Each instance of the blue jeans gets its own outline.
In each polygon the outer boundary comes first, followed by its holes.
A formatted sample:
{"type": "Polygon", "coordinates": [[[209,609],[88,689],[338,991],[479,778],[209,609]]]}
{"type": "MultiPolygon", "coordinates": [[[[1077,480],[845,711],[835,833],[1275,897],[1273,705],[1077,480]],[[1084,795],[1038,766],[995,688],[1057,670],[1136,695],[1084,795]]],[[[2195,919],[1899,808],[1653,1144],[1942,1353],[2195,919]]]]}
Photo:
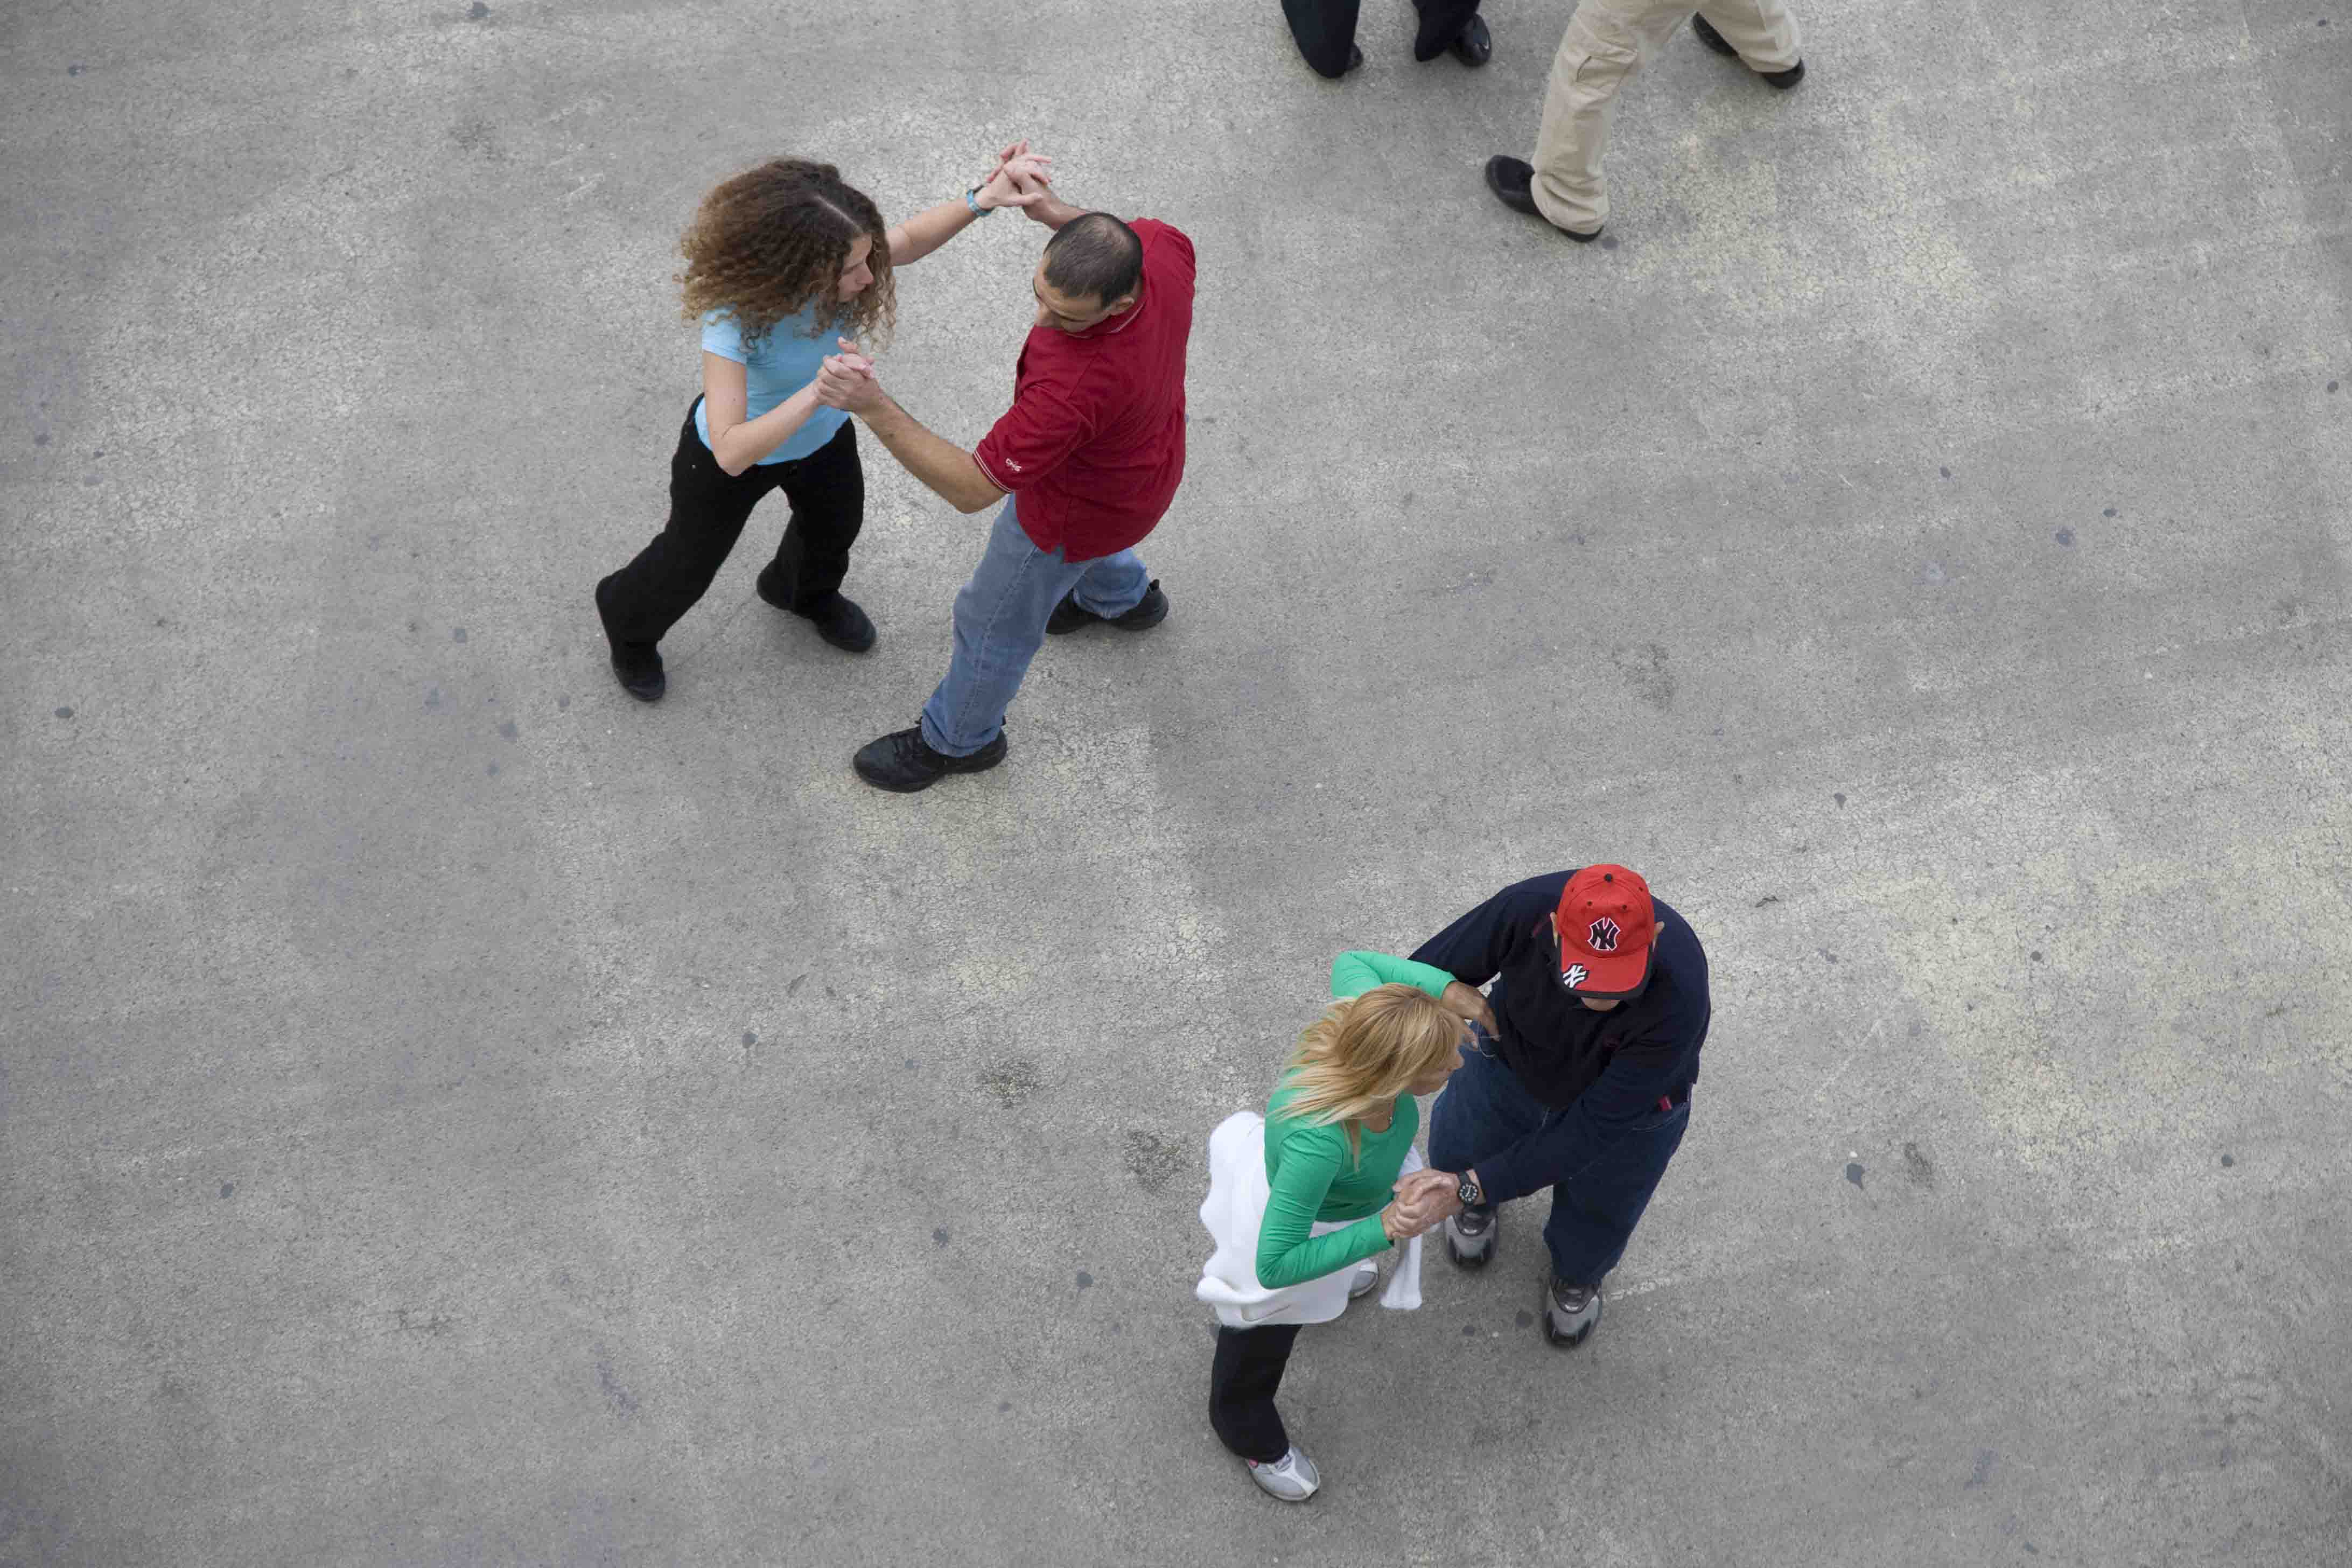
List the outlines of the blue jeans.
{"type": "MultiPolygon", "coordinates": [[[[1556,1274],[1568,1285],[1597,1286],[1619,1260],[1684,1134],[1690,1114],[1687,1100],[1645,1119],[1591,1165],[1553,1186],[1553,1210],[1543,1232],[1556,1274]]],[[[1480,1030],[1480,1049],[1464,1048],[1465,1064],[1453,1074],[1431,1111],[1428,1162],[1436,1169],[1457,1173],[1478,1166],[1481,1156],[1498,1152],[1559,1115],[1528,1094],[1506,1063],[1485,1048],[1486,1037],[1480,1030]]]]}
{"type": "Polygon", "coordinates": [[[1115,616],[1135,607],[1149,591],[1149,577],[1141,560],[1132,550],[1076,563],[1066,563],[1062,550],[1039,551],[1016,521],[1016,499],[1009,496],[997,516],[981,561],[955,600],[950,668],[922,710],[920,726],[924,741],[937,751],[960,757],[976,752],[994,741],[1002,730],[1004,716],[1045,636],[1046,621],[1064,596],[1075,593],[1078,605],[1100,616],[1115,616]]]}

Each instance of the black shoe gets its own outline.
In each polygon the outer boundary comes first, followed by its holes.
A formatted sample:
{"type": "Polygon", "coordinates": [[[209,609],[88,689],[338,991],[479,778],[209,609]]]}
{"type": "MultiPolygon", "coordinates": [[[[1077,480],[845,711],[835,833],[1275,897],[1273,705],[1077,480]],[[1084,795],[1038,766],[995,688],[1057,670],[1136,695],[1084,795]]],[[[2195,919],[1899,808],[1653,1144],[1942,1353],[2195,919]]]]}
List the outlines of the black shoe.
{"type": "Polygon", "coordinates": [[[810,621],[825,642],[847,651],[860,654],[874,647],[877,633],[869,617],[855,602],[835,591],[803,608],[792,604],[773,577],[773,564],[761,572],[755,583],[755,591],[764,602],[810,621]]]}
{"type": "Polygon", "coordinates": [[[650,703],[662,698],[666,691],[666,674],[656,643],[625,642],[614,637],[605,610],[608,579],[598,583],[593,595],[609,646],[612,667],[623,689],[636,700],[650,703]]]}
{"type": "Polygon", "coordinates": [[[950,773],[983,772],[1003,762],[1008,747],[1003,733],[979,752],[967,756],[954,756],[934,750],[924,740],[919,726],[884,735],[864,746],[855,755],[854,767],[860,777],[876,787],[898,793],[913,793],[924,790],[950,773]]]}
{"type": "Polygon", "coordinates": [[[1139,632],[1157,626],[1166,618],[1170,607],[1167,596],[1161,592],[1158,579],[1152,579],[1139,604],[1118,616],[1104,617],[1078,605],[1074,595],[1066,595],[1049,617],[1045,631],[1050,635],[1064,635],[1091,624],[1106,624],[1123,630],[1139,632]]]}
{"type": "Polygon", "coordinates": [[[1491,32],[1483,17],[1475,12],[1449,47],[1449,52],[1465,66],[1475,68],[1486,66],[1490,60],[1492,54],[1491,32]]]}
{"type": "MultiPolygon", "coordinates": [[[[1699,41],[1712,51],[1727,58],[1738,58],[1737,49],[1700,15],[1694,14],[1691,20],[1693,32],[1699,41]]],[[[1784,90],[1794,88],[1803,79],[1804,64],[1801,61],[1783,72],[1757,72],[1771,87],[1784,90]]]]}
{"type": "MultiPolygon", "coordinates": [[[[1490,189],[1503,204],[1516,211],[1540,218],[1542,215],[1532,196],[1532,165],[1522,160],[1506,155],[1496,155],[1489,159],[1485,169],[1486,180],[1490,189]]],[[[1580,243],[1588,243],[1598,237],[1602,231],[1597,227],[1588,233],[1560,228],[1559,232],[1580,243]]]]}

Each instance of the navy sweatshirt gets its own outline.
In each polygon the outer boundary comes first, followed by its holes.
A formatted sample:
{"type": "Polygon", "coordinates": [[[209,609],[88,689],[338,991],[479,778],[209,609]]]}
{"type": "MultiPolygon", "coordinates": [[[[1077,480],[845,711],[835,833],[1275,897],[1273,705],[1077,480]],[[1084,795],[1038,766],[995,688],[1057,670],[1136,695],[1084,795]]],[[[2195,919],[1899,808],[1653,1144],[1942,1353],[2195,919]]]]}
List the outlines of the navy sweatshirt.
{"type": "Polygon", "coordinates": [[[1475,1163],[1485,1192],[1498,1203],[1576,1177],[1636,1125],[1659,1115],[1661,1100],[1683,1100],[1695,1081],[1711,1014],[1705,954],[1691,926],[1664,902],[1654,903],[1658,926],[1649,982],[1642,995],[1606,1012],[1590,1009],[1559,984],[1559,951],[1547,917],[1555,911],[1573,868],[1515,883],[1461,917],[1410,955],[1475,986],[1495,981],[1488,998],[1498,1023],[1497,1053],[1527,1091],[1555,1113],[1517,1143],[1475,1163]]]}

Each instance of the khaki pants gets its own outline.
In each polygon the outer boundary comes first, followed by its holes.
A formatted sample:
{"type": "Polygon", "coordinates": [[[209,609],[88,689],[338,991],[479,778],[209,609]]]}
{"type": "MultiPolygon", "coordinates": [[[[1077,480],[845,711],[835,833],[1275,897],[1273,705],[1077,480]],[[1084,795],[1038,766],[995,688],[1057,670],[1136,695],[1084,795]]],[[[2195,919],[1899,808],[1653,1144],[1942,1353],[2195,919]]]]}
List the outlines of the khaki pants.
{"type": "Polygon", "coordinates": [[[1585,234],[1600,228],[1607,217],[1608,205],[1601,168],[1615,96],[1648,57],[1696,9],[1739,54],[1744,63],[1761,74],[1790,69],[1800,60],[1800,41],[1794,18],[1782,0],[1714,0],[1694,6],[1690,0],[1582,0],[1570,21],[1552,67],[1534,162],[1533,197],[1539,211],[1556,226],[1585,234]]]}

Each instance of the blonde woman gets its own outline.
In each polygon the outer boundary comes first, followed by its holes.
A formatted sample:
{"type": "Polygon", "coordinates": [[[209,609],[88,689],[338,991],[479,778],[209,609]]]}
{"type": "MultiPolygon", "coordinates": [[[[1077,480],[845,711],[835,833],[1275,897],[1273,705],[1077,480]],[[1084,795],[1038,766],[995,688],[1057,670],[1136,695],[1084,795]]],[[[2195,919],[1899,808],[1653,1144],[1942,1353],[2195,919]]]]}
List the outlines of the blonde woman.
{"type": "Polygon", "coordinates": [[[1393,1195],[1401,1173],[1422,1163],[1412,1146],[1420,1121],[1414,1096],[1436,1093],[1458,1064],[1468,1019],[1490,1017],[1483,995],[1434,966],[1378,953],[1351,951],[1333,962],[1334,1005],[1302,1035],[1263,1117],[1244,1111],[1226,1120],[1210,1139],[1211,1190],[1201,1214],[1216,1247],[1195,1293],[1215,1309],[1220,1324],[1209,1399],[1212,1426],[1262,1489],[1285,1501],[1306,1501],[1320,1488],[1317,1468],[1289,1439],[1273,1401],[1299,1326],[1332,1320],[1378,1284],[1377,1256],[1400,1241],[1411,1244],[1383,1301],[1393,1308],[1418,1308],[1418,1237],[1443,1215],[1442,1193],[1412,1205],[1393,1195]]]}

